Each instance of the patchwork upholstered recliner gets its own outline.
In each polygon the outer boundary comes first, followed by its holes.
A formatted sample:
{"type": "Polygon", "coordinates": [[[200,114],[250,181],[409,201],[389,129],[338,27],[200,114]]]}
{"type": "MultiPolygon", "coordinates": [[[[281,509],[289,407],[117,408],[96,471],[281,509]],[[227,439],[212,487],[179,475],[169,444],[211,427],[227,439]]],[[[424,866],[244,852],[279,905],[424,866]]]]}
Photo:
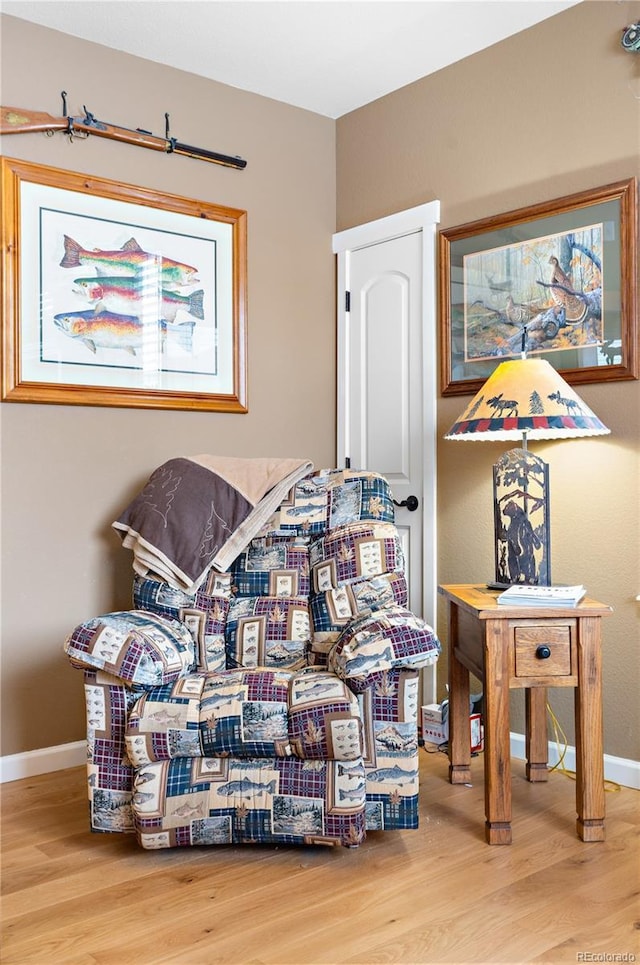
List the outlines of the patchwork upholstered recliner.
{"type": "MultiPolygon", "coordinates": [[[[436,661],[441,648],[433,630],[408,610],[403,558],[388,484],[379,474],[349,470],[304,471],[265,522],[261,520],[274,497],[273,487],[264,499],[248,500],[230,540],[235,552],[239,530],[244,547],[222,572],[219,539],[204,560],[199,552],[195,581],[160,543],[171,526],[181,535],[176,481],[187,460],[175,460],[158,469],[136,501],[115,525],[134,552],[133,610],[103,615],[80,625],[67,638],[64,648],[73,665],[84,670],[88,737],[88,787],[92,830],[105,832],[135,831],[143,848],[257,842],[359,845],[368,831],[418,827],[418,669],[436,661]],[[162,535],[147,539],[140,514],[161,521],[162,535]]],[[[192,492],[184,502],[198,515],[192,492]]],[[[210,483],[198,476],[198,492],[210,483]]]]}

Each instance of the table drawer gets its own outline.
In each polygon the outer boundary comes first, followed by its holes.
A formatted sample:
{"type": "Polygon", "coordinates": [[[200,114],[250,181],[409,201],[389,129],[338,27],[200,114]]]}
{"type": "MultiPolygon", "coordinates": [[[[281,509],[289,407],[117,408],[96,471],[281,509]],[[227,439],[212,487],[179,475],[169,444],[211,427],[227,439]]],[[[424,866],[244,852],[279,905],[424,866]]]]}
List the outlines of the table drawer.
{"type": "Polygon", "coordinates": [[[515,637],[515,677],[535,677],[568,676],[572,674],[571,659],[571,626],[541,625],[537,626],[516,627],[514,631],[515,637]]]}

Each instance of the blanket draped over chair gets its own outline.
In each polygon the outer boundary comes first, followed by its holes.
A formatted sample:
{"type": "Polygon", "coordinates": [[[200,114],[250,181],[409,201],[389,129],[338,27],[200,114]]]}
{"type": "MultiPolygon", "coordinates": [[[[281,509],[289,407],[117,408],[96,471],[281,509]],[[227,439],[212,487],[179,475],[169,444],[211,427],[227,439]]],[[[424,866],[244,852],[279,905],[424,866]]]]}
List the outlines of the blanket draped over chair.
{"type": "Polygon", "coordinates": [[[197,590],[213,567],[223,572],[258,532],[296,482],[311,470],[313,464],[301,459],[215,457],[210,455],[200,455],[195,457],[171,459],[156,469],[141,492],[112,525],[121,535],[124,547],[133,550],[135,572],[143,576],[154,572],[176,589],[197,590]]]}

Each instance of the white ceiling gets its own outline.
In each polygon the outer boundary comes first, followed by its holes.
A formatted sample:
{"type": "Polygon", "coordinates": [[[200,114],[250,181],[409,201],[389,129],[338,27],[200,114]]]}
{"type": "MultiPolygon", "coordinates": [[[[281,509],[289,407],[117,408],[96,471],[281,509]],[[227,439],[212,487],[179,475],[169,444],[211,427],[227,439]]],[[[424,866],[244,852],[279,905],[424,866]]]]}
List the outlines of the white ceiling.
{"type": "Polygon", "coordinates": [[[333,118],[336,118],[556,14],[582,0],[356,0],[38,0],[1,0],[0,11],[154,61],[166,64],[333,118]]]}

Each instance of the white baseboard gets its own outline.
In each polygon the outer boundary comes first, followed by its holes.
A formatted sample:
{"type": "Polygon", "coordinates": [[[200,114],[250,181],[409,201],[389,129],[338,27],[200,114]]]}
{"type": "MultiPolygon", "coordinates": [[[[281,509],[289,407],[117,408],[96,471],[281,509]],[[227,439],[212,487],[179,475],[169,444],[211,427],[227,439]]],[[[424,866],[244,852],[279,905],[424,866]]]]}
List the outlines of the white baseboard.
{"type": "Polygon", "coordinates": [[[87,749],[86,740],[0,757],[0,784],[85,764],[87,759],[87,749]]]}
{"type": "MultiPolygon", "coordinates": [[[[77,742],[0,757],[0,784],[81,765],[86,762],[86,741],[77,742]]],[[[640,790],[640,762],[604,754],[604,773],[605,779],[633,789],[640,790]]],[[[524,734],[511,733],[511,756],[518,759],[526,760],[524,734]]],[[[575,770],[575,747],[567,746],[565,755],[564,764],[568,770],[575,770]]],[[[549,742],[549,763],[553,766],[559,759],[558,749],[555,743],[549,742]]]]}
{"type": "MultiPolygon", "coordinates": [[[[604,779],[632,789],[640,790],[640,762],[604,754],[604,779]]],[[[563,766],[568,770],[575,771],[575,747],[567,745],[566,749],[561,745],[560,752],[556,743],[549,741],[548,746],[548,762],[551,767],[559,761],[561,751],[565,750],[563,766]]],[[[511,732],[510,736],[511,740],[511,757],[526,761],[525,735],[511,732]]]]}

